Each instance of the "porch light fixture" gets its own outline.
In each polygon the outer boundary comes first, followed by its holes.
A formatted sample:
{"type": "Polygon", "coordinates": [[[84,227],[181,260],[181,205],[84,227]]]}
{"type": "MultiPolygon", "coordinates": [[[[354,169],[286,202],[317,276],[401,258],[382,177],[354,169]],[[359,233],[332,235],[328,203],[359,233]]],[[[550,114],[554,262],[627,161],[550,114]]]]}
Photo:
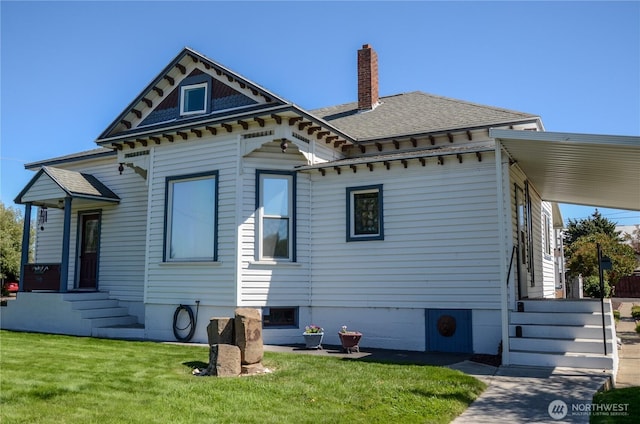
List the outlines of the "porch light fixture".
{"type": "Polygon", "coordinates": [[[118,171],[121,176],[124,170],[124,163],[119,163],[118,171]]]}
{"type": "Polygon", "coordinates": [[[288,147],[288,144],[286,139],[282,139],[281,144],[280,142],[280,147],[282,151],[282,153],[285,153],[288,147]]]}

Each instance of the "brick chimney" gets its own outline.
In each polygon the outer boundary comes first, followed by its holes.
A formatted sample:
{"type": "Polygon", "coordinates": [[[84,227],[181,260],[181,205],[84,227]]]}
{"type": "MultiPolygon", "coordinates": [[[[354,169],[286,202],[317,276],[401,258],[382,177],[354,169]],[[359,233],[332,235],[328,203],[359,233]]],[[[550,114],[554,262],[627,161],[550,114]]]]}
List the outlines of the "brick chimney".
{"type": "Polygon", "coordinates": [[[358,110],[372,110],[378,102],[379,97],[378,88],[378,64],[377,53],[373,50],[369,44],[364,44],[362,48],[358,52],[358,110]]]}

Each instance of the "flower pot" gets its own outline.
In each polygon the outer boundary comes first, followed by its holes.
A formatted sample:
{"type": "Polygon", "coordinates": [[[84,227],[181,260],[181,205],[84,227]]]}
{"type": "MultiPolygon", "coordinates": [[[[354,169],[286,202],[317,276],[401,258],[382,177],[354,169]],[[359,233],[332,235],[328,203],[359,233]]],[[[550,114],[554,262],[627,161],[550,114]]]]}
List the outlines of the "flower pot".
{"type": "Polygon", "coordinates": [[[303,333],[303,336],[305,340],[305,347],[308,349],[322,349],[321,343],[324,335],[324,333],[303,333]]]}
{"type": "Polygon", "coordinates": [[[353,351],[359,352],[359,343],[363,333],[355,332],[349,332],[345,333],[339,332],[339,335],[343,350],[348,353],[350,353],[353,351]]]}

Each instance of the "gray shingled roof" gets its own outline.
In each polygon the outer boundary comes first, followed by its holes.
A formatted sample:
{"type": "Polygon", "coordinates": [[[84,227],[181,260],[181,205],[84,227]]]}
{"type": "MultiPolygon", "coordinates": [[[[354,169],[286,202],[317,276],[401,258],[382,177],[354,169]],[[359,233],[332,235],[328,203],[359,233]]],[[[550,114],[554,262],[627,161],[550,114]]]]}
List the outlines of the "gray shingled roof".
{"type": "Polygon", "coordinates": [[[79,152],[44,160],[29,163],[25,164],[25,169],[37,169],[43,166],[49,166],[72,162],[79,160],[83,160],[107,156],[115,156],[118,154],[114,149],[99,147],[91,150],[79,152]]]}
{"type": "Polygon", "coordinates": [[[416,91],[391,96],[381,97],[379,106],[370,111],[358,112],[357,102],[313,110],[313,114],[325,120],[360,141],[371,139],[380,139],[476,127],[501,125],[516,122],[537,119],[537,115],[477,104],[416,91]]]}
{"type": "Polygon", "coordinates": [[[41,169],[54,180],[61,188],[74,197],[83,197],[100,198],[106,200],[116,201],[120,200],[118,196],[102,183],[94,175],[52,167],[45,166],[41,169]]]}

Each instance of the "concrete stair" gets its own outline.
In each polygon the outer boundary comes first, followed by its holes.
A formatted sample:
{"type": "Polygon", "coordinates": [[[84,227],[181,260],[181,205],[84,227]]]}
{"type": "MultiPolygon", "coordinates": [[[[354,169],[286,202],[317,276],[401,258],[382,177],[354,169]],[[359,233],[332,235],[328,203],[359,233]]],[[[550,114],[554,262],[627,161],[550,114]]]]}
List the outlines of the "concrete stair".
{"type": "Polygon", "coordinates": [[[128,309],[120,306],[118,301],[110,298],[108,292],[84,292],[52,293],[22,292],[2,310],[1,323],[3,329],[52,333],[111,338],[144,339],[145,333],[144,326],[138,323],[136,317],[128,314],[128,309]]]}
{"type": "Polygon", "coordinates": [[[522,312],[510,311],[509,337],[509,362],[513,365],[528,365],[552,367],[565,367],[616,370],[618,362],[617,353],[617,342],[611,304],[609,300],[604,301],[604,335],[603,331],[603,317],[599,300],[540,300],[521,300],[523,308],[522,312]],[[607,355],[605,355],[605,339],[607,355]]]}

